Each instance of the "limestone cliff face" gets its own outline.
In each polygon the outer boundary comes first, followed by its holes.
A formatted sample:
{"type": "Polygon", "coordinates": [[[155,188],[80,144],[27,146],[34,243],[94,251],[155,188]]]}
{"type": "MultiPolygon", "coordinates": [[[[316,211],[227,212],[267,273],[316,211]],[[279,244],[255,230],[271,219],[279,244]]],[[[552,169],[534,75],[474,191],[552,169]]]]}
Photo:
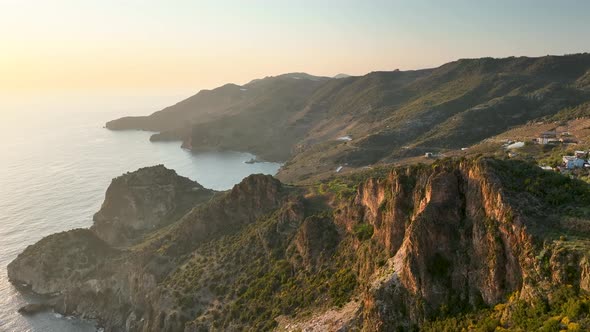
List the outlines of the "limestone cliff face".
{"type": "MultiPolygon", "coordinates": [[[[505,186],[486,160],[447,163],[436,166],[411,167],[394,169],[385,177],[368,179],[358,186],[356,197],[348,202],[335,202],[342,213],[336,213],[334,223],[339,229],[341,243],[338,250],[348,250],[344,246],[352,236],[355,259],[352,266],[358,275],[362,302],[356,311],[340,319],[367,331],[389,331],[410,329],[437,315],[463,311],[495,304],[505,299],[508,294],[530,288],[532,283],[544,280],[535,267],[535,241],[527,227],[536,222],[523,214],[511,195],[505,193],[505,186]],[[356,229],[372,227],[371,239],[355,238],[356,229]],[[379,264],[371,263],[383,250],[385,260],[379,264]]],[[[313,241],[329,231],[319,231],[320,223],[314,223],[312,228],[304,222],[293,242],[301,256],[319,257],[317,253],[329,240],[313,241]]],[[[579,262],[580,256],[565,250],[547,253],[556,261],[550,263],[552,276],[546,276],[558,283],[574,283],[574,279],[564,279],[569,267],[579,262]]],[[[287,325],[317,331],[329,326],[317,325],[318,321],[330,321],[334,313],[326,312],[322,319],[311,320],[308,325],[293,321],[287,325]]],[[[580,276],[588,271],[583,269],[574,273],[580,276]]],[[[313,262],[308,258],[307,264],[313,266],[313,262]]]]}
{"type": "MultiPolygon", "coordinates": [[[[385,179],[370,179],[360,186],[355,201],[350,205],[348,215],[339,222],[350,226],[363,221],[374,226],[374,237],[391,255],[387,265],[374,273],[379,276],[371,280],[371,289],[365,294],[364,327],[368,330],[390,330],[401,326],[406,328],[437,314],[496,304],[512,292],[526,290],[533,283],[542,281],[544,277],[536,271],[534,239],[527,227],[537,222],[519,211],[512,197],[506,195],[500,180],[485,162],[466,161],[450,168],[441,166],[426,170],[406,169],[395,170],[385,179]]],[[[587,273],[587,269],[575,270],[568,280],[568,272],[580,262],[580,256],[563,249],[552,253],[550,262],[552,282],[560,284],[573,283],[587,273]]]]}
{"type": "Polygon", "coordinates": [[[175,171],[166,169],[163,165],[143,168],[135,172],[126,174],[114,179],[107,190],[104,202],[100,210],[94,216],[94,223],[91,229],[102,239],[114,246],[124,246],[134,243],[146,232],[152,231],[178,219],[194,206],[211,198],[214,192],[187,178],[178,176],[175,171]]]}

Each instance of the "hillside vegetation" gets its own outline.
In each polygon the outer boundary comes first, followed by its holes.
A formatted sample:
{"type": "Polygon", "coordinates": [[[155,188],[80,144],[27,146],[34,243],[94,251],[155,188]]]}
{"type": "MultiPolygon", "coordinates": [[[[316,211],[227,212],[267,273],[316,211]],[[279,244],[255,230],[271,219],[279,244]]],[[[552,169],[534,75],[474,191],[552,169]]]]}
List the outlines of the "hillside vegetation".
{"type": "MultiPolygon", "coordinates": [[[[187,180],[157,166],[121,176],[110,187],[101,214],[111,217],[113,229],[125,229],[133,243],[115,248],[98,237],[109,234],[105,223],[98,234],[94,228],[55,234],[26,249],[7,269],[12,282],[28,285],[37,292],[55,297],[50,302],[57,312],[96,318],[110,331],[258,331],[279,330],[454,331],[532,330],[589,329],[590,253],[590,186],[521,161],[483,158],[439,160],[430,165],[379,168],[304,186],[285,185],[270,176],[251,175],[226,193],[212,193],[193,183],[196,193],[193,208],[180,217],[146,209],[139,218],[129,213],[131,206],[150,206],[151,194],[142,199],[141,193],[159,189],[164,178],[173,193],[187,189],[187,180]],[[130,221],[151,227],[149,234],[144,227],[130,228],[130,221]],[[114,206],[125,197],[135,197],[127,205],[114,206]],[[166,218],[154,224],[154,215],[166,218]],[[146,186],[135,186],[138,179],[146,186]]],[[[186,197],[170,195],[170,207],[185,202],[186,197]]]]}
{"type": "Polygon", "coordinates": [[[262,159],[286,162],[277,177],[288,182],[311,182],[333,172],[339,165],[348,169],[398,161],[430,152],[443,152],[473,145],[517,126],[541,119],[570,119],[587,116],[590,99],[590,53],[561,56],[463,59],[430,70],[375,72],[363,76],[332,79],[300,74],[289,74],[256,80],[243,86],[227,85],[211,91],[201,91],[196,95],[148,117],[119,119],[106,124],[110,129],[144,129],[162,132],[152,139],[182,139],[185,147],[192,149],[226,149],[253,152],[262,159]],[[353,140],[337,140],[347,135],[353,140]]]}

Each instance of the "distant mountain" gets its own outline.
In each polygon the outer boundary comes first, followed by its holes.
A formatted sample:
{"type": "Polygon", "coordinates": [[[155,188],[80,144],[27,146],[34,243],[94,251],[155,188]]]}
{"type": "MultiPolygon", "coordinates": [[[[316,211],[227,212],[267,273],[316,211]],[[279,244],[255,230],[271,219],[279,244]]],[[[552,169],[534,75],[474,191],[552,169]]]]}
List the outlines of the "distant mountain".
{"type": "Polygon", "coordinates": [[[239,113],[259,103],[267,102],[271,96],[277,100],[282,98],[294,100],[305,100],[323,82],[329,78],[313,76],[303,73],[290,73],[268,78],[256,79],[242,86],[230,83],[211,90],[202,90],[195,95],[149,116],[127,117],[108,122],[107,128],[115,130],[123,130],[136,129],[162,132],[181,128],[187,124],[206,122],[216,118],[239,113]]]}
{"type": "Polygon", "coordinates": [[[338,74],[332,77],[335,79],[337,79],[350,77],[352,76],[347,74],[341,73],[339,74],[338,74]]]}
{"type": "Polygon", "coordinates": [[[307,99],[330,78],[313,76],[305,73],[291,73],[278,76],[254,80],[242,86],[230,84],[211,90],[203,90],[191,97],[146,117],[127,117],[108,122],[105,127],[114,130],[125,130],[134,129],[154,131],[161,133],[153,136],[152,140],[184,140],[187,146],[193,148],[214,148],[250,151],[268,159],[284,160],[290,156],[290,147],[299,137],[294,138],[281,129],[292,114],[304,108],[307,99]],[[271,136],[276,139],[273,145],[269,146],[267,138],[271,136]]]}
{"type": "Polygon", "coordinates": [[[391,162],[427,152],[439,152],[471,145],[529,121],[550,116],[590,101],[590,53],[562,56],[463,59],[445,64],[437,68],[412,71],[373,72],[363,76],[335,79],[296,73],[255,80],[243,86],[227,85],[211,91],[202,91],[188,99],[148,117],[126,118],[110,122],[107,127],[113,129],[141,129],[161,131],[154,139],[183,139],[185,147],[193,149],[211,148],[250,151],[265,159],[287,161],[278,176],[283,180],[291,182],[306,181],[334,171],[338,166],[361,167],[383,162],[391,162]]]}

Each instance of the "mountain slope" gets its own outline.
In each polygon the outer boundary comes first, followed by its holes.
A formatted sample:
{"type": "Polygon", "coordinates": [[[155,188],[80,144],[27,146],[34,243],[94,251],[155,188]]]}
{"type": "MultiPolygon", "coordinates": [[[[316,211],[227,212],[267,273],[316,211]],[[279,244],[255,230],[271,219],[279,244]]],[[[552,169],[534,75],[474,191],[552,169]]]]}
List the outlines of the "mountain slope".
{"type": "MultiPolygon", "coordinates": [[[[447,64],[433,70],[426,76],[387,92],[377,84],[369,84],[367,88],[345,96],[350,100],[358,99],[380,90],[383,94],[367,98],[367,112],[358,104],[335,102],[331,107],[330,127],[341,128],[337,135],[310,142],[309,147],[293,157],[278,175],[282,180],[295,181],[332,171],[339,165],[364,166],[380,162],[392,162],[404,157],[415,156],[428,152],[436,152],[468,146],[513,127],[541,117],[554,114],[565,108],[576,106],[590,100],[588,90],[577,88],[577,83],[590,69],[590,54],[560,57],[490,59],[492,58],[461,60],[447,64]],[[349,142],[337,142],[334,137],[350,134],[353,140],[349,142]]],[[[308,137],[318,137],[327,130],[323,127],[315,127],[308,137]]],[[[359,80],[367,80],[376,74],[370,74],[351,83],[357,85],[359,80]]]]}
{"type": "MultiPolygon", "coordinates": [[[[270,176],[252,175],[227,192],[218,194],[207,202],[195,202],[195,207],[178,220],[165,223],[131,247],[114,249],[88,229],[55,234],[26,249],[8,266],[10,279],[17,284],[26,283],[39,293],[57,293],[51,303],[58,312],[99,318],[108,331],[222,331],[288,329],[320,331],[338,328],[383,331],[429,328],[440,320],[468,314],[488,315],[487,308],[506,301],[503,321],[490,322],[507,329],[523,323],[518,310],[528,310],[527,327],[543,326],[552,307],[562,308],[556,297],[566,285],[573,285],[568,292],[570,301],[582,301],[590,286],[588,256],[590,229],[590,186],[522,162],[487,159],[443,160],[431,166],[410,166],[360,174],[306,187],[286,186],[270,176]],[[59,258],[50,265],[51,257],[59,258]]],[[[590,328],[588,312],[578,310],[569,318],[583,329],[590,328]]]]}
{"type": "MultiPolygon", "coordinates": [[[[161,132],[152,136],[151,140],[180,140],[190,137],[192,132],[195,139],[186,143],[189,147],[228,149],[256,152],[263,156],[265,151],[253,151],[250,146],[256,146],[257,142],[265,142],[268,147],[267,136],[271,135],[282,139],[281,135],[268,132],[293,112],[302,108],[307,99],[327,78],[313,76],[303,73],[292,73],[252,81],[242,86],[230,84],[211,90],[204,90],[185,100],[146,117],[128,117],[108,122],[105,127],[114,130],[138,129],[161,132]]],[[[286,149],[281,149],[277,156],[268,152],[269,159],[284,160],[289,154],[289,145],[294,143],[289,140],[286,149]]]]}
{"type": "Polygon", "coordinates": [[[210,91],[204,91],[176,105],[145,118],[116,120],[106,125],[112,129],[134,128],[164,131],[153,139],[184,139],[184,147],[195,150],[206,149],[227,149],[253,152],[263,159],[286,162],[277,177],[288,182],[304,181],[330,174],[339,166],[358,167],[391,162],[427,152],[439,152],[471,145],[532,120],[554,115],[565,109],[574,108],[590,101],[590,53],[562,56],[463,59],[432,69],[412,71],[375,72],[359,77],[347,77],[336,79],[318,78],[304,74],[290,74],[254,81],[242,87],[229,85],[210,91]]]}

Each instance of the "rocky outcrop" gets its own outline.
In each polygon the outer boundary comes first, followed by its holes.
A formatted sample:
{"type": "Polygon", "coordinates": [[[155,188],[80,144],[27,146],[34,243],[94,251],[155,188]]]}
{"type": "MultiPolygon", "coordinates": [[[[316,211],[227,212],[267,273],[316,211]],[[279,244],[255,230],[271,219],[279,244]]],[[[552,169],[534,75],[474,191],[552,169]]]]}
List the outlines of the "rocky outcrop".
{"type": "Polygon", "coordinates": [[[7,267],[12,282],[29,285],[35,292],[54,296],[50,305],[58,312],[98,319],[108,331],[138,330],[155,331],[180,331],[185,320],[175,308],[169,294],[157,286],[168,274],[176,269],[183,256],[202,244],[228,234],[234,233],[261,217],[285,204],[283,221],[280,227],[285,231],[297,226],[292,219],[297,218],[302,207],[298,200],[289,200],[289,193],[278,180],[266,175],[253,175],[246,178],[230,191],[211,199],[214,193],[162,166],[158,166],[139,170],[114,179],[107,192],[104,204],[95,217],[95,223],[90,230],[81,229],[52,235],[29,247],[7,267]],[[152,235],[140,249],[128,250],[122,246],[141,239],[150,232],[180,219],[171,230],[152,235]]]}
{"type": "Polygon", "coordinates": [[[180,218],[194,206],[210,199],[215,192],[204,188],[199,184],[184,177],[178,176],[174,170],[166,169],[163,165],[139,169],[137,172],[128,173],[113,180],[106,193],[105,200],[100,210],[94,216],[94,223],[91,230],[108,243],[118,247],[130,245],[139,239],[146,233],[162,227],[180,218]]]}
{"type": "Polygon", "coordinates": [[[494,304],[511,292],[521,288],[526,264],[524,260],[531,247],[531,238],[526,235],[519,218],[507,220],[512,211],[501,194],[502,190],[493,174],[485,170],[482,165],[470,162],[447,168],[442,166],[427,170],[411,168],[394,170],[387,178],[379,180],[371,179],[359,187],[359,193],[353,205],[350,223],[356,223],[360,219],[374,226],[374,240],[378,240],[391,256],[389,264],[385,269],[393,269],[373,284],[366,296],[366,324],[380,330],[390,330],[401,326],[408,328],[413,324],[444,310],[494,304]]]}
{"type": "Polygon", "coordinates": [[[328,262],[340,240],[337,230],[331,219],[324,217],[311,216],[305,219],[301,225],[293,241],[291,250],[295,251],[298,254],[294,257],[300,258],[300,263],[295,258],[294,265],[302,268],[306,268],[312,270],[317,266],[328,262]]]}
{"type": "Polygon", "coordinates": [[[8,276],[10,280],[18,284],[26,284],[35,292],[39,294],[52,294],[59,293],[67,289],[74,283],[81,279],[95,275],[99,272],[99,268],[119,253],[96,236],[92,231],[84,229],[76,229],[70,231],[54,234],[44,238],[34,245],[29,246],[13,261],[8,266],[8,276]]]}
{"type": "Polygon", "coordinates": [[[167,256],[173,257],[186,254],[203,242],[213,239],[219,236],[237,233],[244,227],[266,214],[277,209],[286,200],[288,192],[278,180],[269,175],[255,174],[245,178],[228,192],[217,197],[201,207],[195,208],[182,217],[177,227],[162,237],[152,242],[150,248],[159,250],[159,252],[167,256]]]}
{"type": "MultiPolygon", "coordinates": [[[[395,168],[387,175],[363,180],[352,197],[342,193],[319,193],[317,189],[286,186],[271,176],[250,175],[230,191],[210,197],[211,192],[204,192],[206,203],[192,196],[194,184],[160,168],[149,169],[113,182],[99,216],[105,220],[117,220],[115,230],[131,229],[130,234],[144,234],[153,227],[170,226],[145,238],[139,236],[125,238],[143,240],[132,248],[117,248],[100,238],[91,230],[77,230],[53,235],[26,249],[8,268],[11,281],[28,284],[38,293],[57,294],[53,307],[60,312],[98,318],[108,331],[195,331],[202,329],[235,330],[276,327],[283,329],[319,330],[326,329],[385,331],[414,329],[426,320],[495,305],[514,293],[524,300],[543,296],[555,285],[569,284],[588,290],[590,277],[587,254],[553,235],[560,233],[563,223],[545,221],[555,209],[529,189],[523,190],[521,174],[537,176],[534,166],[514,165],[504,161],[480,159],[440,162],[433,165],[395,168]],[[523,208],[528,205],[534,206],[535,216],[523,208]],[[180,209],[186,211],[180,219],[175,216],[180,209]],[[157,205],[158,197],[164,197],[165,203],[157,205]],[[185,202],[179,196],[191,197],[185,202]]],[[[340,190],[344,186],[333,185],[330,190],[340,190]]]]}
{"type": "Polygon", "coordinates": [[[364,326],[370,330],[392,330],[398,328],[410,328],[429,318],[470,310],[498,303],[517,290],[525,299],[531,288],[539,289],[539,284],[551,285],[578,284],[584,288],[587,277],[586,261],[580,253],[561,247],[547,251],[549,272],[539,273],[537,256],[539,243],[547,240],[532,232],[542,221],[542,216],[530,217],[519,208],[527,201],[539,204],[536,198],[505,189],[516,185],[498,177],[492,161],[485,160],[443,163],[428,169],[417,167],[396,169],[386,178],[369,180],[359,187],[357,198],[349,207],[349,213],[339,221],[350,229],[359,222],[369,222],[374,228],[373,238],[391,255],[386,265],[374,271],[369,290],[365,294],[364,326]]]}
{"type": "Polygon", "coordinates": [[[17,311],[23,315],[28,316],[36,314],[44,311],[50,309],[50,305],[43,303],[33,303],[23,306],[17,311]]]}

